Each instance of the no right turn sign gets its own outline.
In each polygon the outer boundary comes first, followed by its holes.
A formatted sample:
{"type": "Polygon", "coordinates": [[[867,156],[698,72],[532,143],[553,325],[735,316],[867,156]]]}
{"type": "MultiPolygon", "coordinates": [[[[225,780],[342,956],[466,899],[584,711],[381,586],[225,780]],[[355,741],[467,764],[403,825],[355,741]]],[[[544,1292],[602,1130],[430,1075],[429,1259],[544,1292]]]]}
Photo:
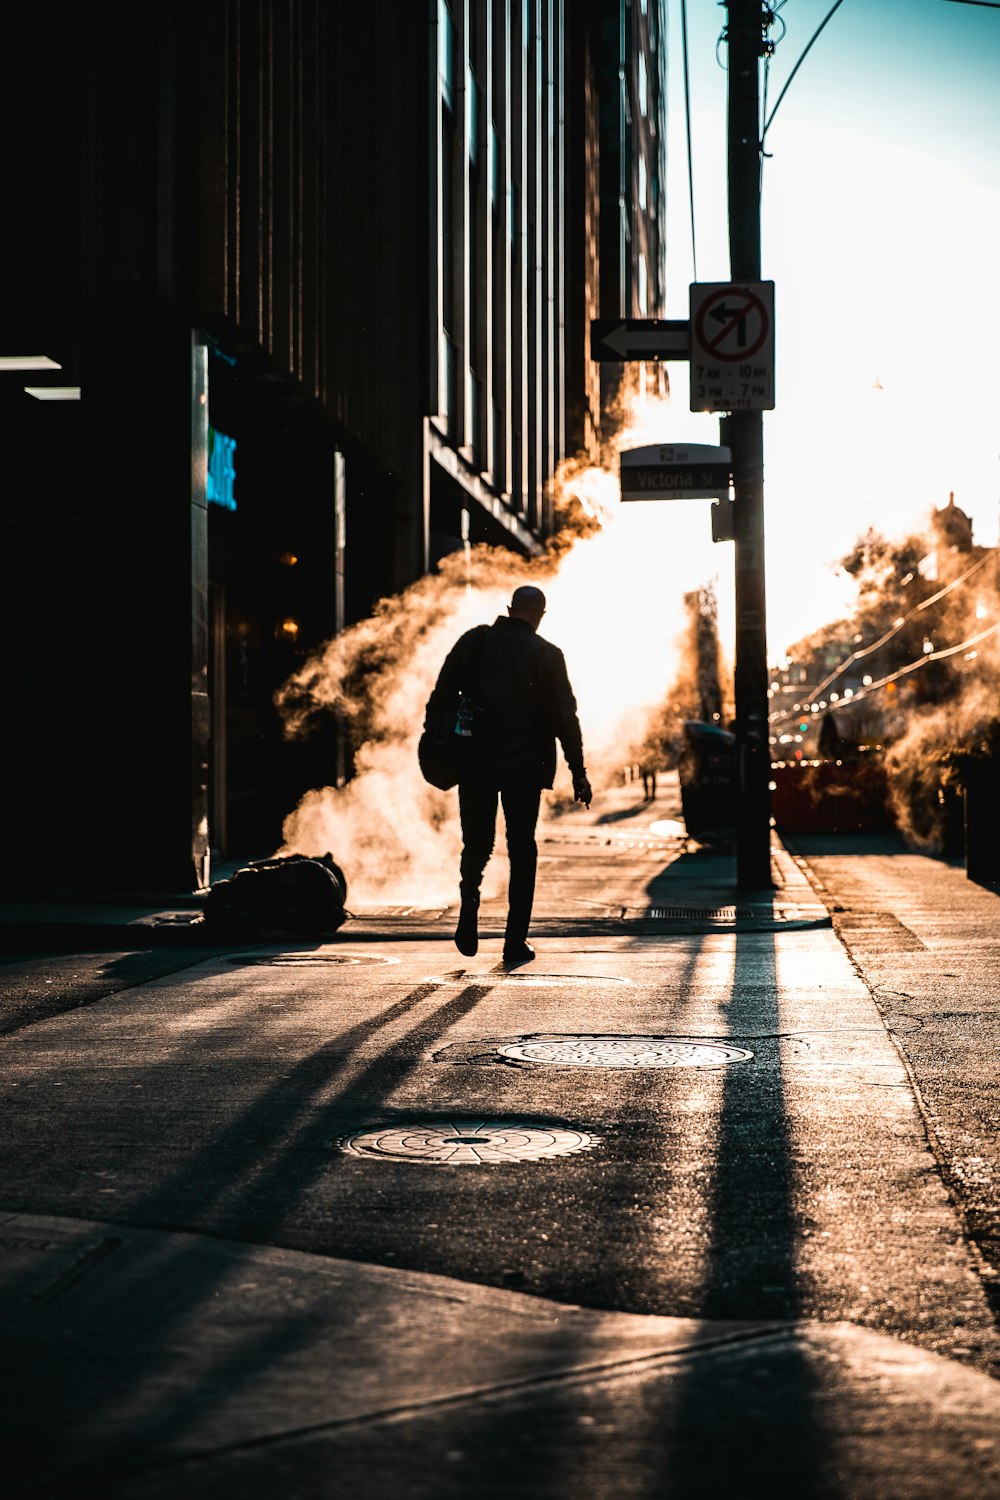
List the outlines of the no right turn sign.
{"type": "Polygon", "coordinates": [[[690,410],[696,411],[772,410],[774,406],[774,282],[750,283],[702,283],[690,285],[690,410]]]}

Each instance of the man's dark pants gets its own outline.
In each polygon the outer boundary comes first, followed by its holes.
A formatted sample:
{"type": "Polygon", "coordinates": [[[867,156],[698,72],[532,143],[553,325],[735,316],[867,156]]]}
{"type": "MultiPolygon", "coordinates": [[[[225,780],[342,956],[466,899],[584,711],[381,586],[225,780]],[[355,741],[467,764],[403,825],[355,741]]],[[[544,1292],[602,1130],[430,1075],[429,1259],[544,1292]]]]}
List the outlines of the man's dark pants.
{"type": "Polygon", "coordinates": [[[463,846],[460,867],[462,901],[477,901],[483,873],[494,849],[498,801],[503,806],[510,869],[505,946],[517,946],[527,939],[533,903],[537,860],[535,833],[540,804],[541,787],[534,778],[507,776],[497,778],[482,774],[460,781],[458,790],[463,846]]]}

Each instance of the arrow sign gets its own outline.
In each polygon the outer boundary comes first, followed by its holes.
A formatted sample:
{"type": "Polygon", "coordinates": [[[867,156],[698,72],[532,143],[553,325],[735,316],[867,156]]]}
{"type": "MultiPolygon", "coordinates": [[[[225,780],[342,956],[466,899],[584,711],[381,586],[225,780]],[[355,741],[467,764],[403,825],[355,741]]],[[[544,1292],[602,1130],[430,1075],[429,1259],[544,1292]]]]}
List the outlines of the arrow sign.
{"type": "Polygon", "coordinates": [[[741,350],[745,348],[747,341],[746,329],[749,310],[747,306],[732,308],[724,304],[718,307],[711,308],[708,314],[712,319],[726,326],[723,333],[729,333],[736,329],[736,347],[741,350]]]}
{"type": "Polygon", "coordinates": [[[689,323],[685,321],[653,319],[596,319],[591,322],[591,358],[596,361],[623,362],[637,360],[687,360],[689,352],[689,323]]]}

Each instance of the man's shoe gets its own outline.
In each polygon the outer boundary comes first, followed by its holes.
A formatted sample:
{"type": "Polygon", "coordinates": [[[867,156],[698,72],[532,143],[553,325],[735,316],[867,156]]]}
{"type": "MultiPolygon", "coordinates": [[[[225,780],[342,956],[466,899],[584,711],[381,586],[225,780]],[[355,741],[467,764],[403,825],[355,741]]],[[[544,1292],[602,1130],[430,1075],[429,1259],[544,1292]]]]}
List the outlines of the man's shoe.
{"type": "Polygon", "coordinates": [[[469,957],[475,956],[478,950],[478,903],[462,901],[459,918],[454,937],[455,944],[462,954],[469,957]]]}
{"type": "Polygon", "coordinates": [[[522,943],[504,946],[502,963],[504,968],[513,968],[528,963],[535,958],[535,950],[526,941],[522,943]]]}

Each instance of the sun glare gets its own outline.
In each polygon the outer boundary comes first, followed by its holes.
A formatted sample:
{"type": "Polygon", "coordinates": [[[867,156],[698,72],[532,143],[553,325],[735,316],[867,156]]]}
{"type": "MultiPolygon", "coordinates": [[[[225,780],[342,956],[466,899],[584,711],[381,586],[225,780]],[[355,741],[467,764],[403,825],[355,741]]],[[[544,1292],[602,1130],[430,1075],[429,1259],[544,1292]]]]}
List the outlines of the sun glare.
{"type": "Polygon", "coordinates": [[[721,549],[711,542],[706,501],[621,504],[599,534],[577,544],[566,557],[548,589],[549,607],[544,630],[564,650],[577,697],[589,755],[598,760],[613,758],[616,744],[640,723],[645,712],[663,703],[677,674],[685,622],[685,595],[718,577],[721,549]]]}

